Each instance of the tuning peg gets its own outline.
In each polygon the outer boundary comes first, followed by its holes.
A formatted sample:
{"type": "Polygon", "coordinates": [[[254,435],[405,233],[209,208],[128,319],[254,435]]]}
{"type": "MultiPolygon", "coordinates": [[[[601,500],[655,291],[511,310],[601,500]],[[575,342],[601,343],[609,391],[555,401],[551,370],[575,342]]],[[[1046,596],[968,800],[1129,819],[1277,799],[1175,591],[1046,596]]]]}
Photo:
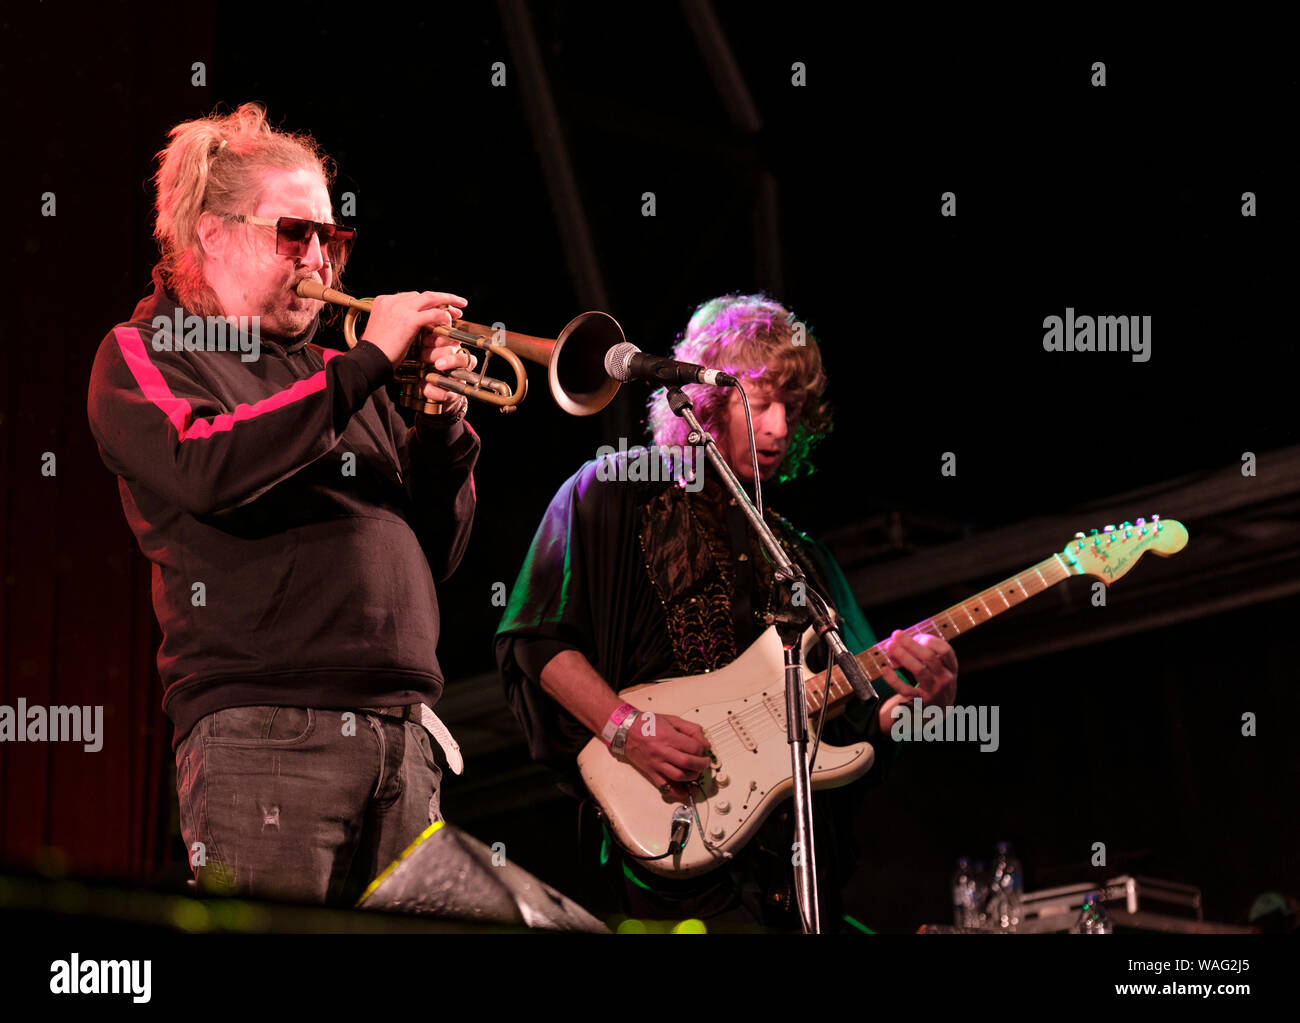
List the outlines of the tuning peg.
{"type": "Polygon", "coordinates": [[[1160,516],[1158,515],[1153,514],[1151,518],[1153,522],[1157,522],[1160,520],[1160,516]]]}
{"type": "Polygon", "coordinates": [[[1144,517],[1139,517],[1136,521],[1136,525],[1140,527],[1144,525],[1145,521],[1144,517]]]}
{"type": "Polygon", "coordinates": [[[1089,533],[1090,536],[1097,536],[1099,532],[1096,528],[1092,528],[1089,533]]]}
{"type": "Polygon", "coordinates": [[[1075,539],[1084,539],[1086,535],[1082,532],[1077,532],[1073,535],[1075,539]]]}
{"type": "Polygon", "coordinates": [[[1114,524],[1105,526],[1103,531],[1107,533],[1114,532],[1116,528],[1114,524]]]}

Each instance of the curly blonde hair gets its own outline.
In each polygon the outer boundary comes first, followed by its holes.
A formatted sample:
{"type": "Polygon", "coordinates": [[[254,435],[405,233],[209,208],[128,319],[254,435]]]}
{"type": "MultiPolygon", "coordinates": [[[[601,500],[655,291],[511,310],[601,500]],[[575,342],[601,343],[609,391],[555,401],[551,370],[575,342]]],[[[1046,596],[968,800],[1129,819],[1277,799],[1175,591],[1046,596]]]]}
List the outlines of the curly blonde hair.
{"type": "MultiPolygon", "coordinates": [[[[207,283],[204,271],[204,254],[198,235],[199,216],[206,211],[218,214],[246,213],[257,205],[265,171],[306,169],[320,173],[328,188],[334,183],[335,165],[310,135],[278,132],[269,125],[263,105],[249,101],[225,116],[216,111],[210,116],[178,124],[169,131],[170,143],[156,154],[159,167],[153,179],[156,190],[154,235],[160,247],[162,277],[184,308],[199,315],[220,315],[218,299],[207,283]]],[[[343,267],[335,266],[336,283],[343,267]]]]}
{"type": "MultiPolygon", "coordinates": [[[[765,377],[765,383],[778,391],[798,391],[806,396],[803,413],[791,439],[787,454],[776,474],[781,482],[813,471],[809,453],[832,429],[831,406],[822,398],[827,382],[816,337],[784,305],[761,294],[728,294],[705,301],[694,312],[685,331],[674,347],[672,358],[724,370],[745,381],[765,377]]],[[[666,389],[661,389],[650,395],[648,425],[657,446],[687,445],[688,425],[669,408],[666,389]]],[[[686,385],[683,389],[693,401],[700,424],[716,437],[723,426],[731,390],[701,385],[686,385]]]]}

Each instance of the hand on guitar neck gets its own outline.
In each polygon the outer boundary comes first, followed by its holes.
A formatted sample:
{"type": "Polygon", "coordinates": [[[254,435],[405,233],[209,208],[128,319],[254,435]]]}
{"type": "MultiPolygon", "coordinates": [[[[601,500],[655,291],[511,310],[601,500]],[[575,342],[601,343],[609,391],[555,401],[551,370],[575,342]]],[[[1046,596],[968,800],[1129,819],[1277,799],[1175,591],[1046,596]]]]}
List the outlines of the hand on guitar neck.
{"type": "Polygon", "coordinates": [[[893,665],[883,677],[897,693],[881,704],[878,711],[878,723],[883,734],[888,734],[893,722],[893,709],[900,705],[909,704],[917,697],[921,698],[923,706],[936,705],[940,707],[952,706],[955,700],[958,666],[956,656],[950,645],[940,637],[927,633],[922,633],[913,638],[898,629],[880,647],[887,652],[893,665]],[[900,667],[908,671],[917,684],[912,687],[898,676],[892,667],[900,667]]]}

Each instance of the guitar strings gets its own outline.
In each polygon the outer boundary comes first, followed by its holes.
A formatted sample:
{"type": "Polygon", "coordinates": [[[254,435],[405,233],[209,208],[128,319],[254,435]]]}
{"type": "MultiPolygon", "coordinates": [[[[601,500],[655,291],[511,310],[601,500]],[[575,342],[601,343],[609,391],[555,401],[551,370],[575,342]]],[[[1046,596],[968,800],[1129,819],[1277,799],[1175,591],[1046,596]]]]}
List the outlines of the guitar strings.
{"type": "MultiPolygon", "coordinates": [[[[988,589],[928,619],[901,631],[913,639],[923,634],[942,635],[943,629],[941,622],[945,618],[955,633],[960,634],[1016,604],[1003,590],[1013,592],[1018,586],[1024,600],[1069,577],[1070,573],[1059,560],[1059,555],[1055,555],[1029,571],[988,589]],[[1043,590],[1031,590],[1024,580],[1038,577],[1043,584],[1043,590]],[[1005,606],[996,610],[989,609],[989,600],[999,596],[1005,606]],[[964,613],[971,625],[963,627],[957,618],[964,613]],[[976,616],[983,611],[983,619],[976,616]]],[[[754,741],[785,731],[783,702],[779,707],[779,716],[764,702],[703,727],[716,754],[731,754],[750,751],[750,745],[737,731],[737,726],[745,731],[754,741]]],[[[868,659],[864,669],[873,681],[885,676],[873,659],[868,659]],[[872,677],[872,669],[878,673],[872,677]]],[[[884,654],[877,643],[864,653],[884,654]]],[[[832,677],[830,693],[838,700],[835,688],[839,681],[832,677]]],[[[901,666],[889,657],[888,667],[898,670],[901,666]]],[[[810,707],[810,716],[823,710],[819,703],[815,708],[810,707]]],[[[819,702],[824,682],[815,689],[819,702]]],[[[811,676],[804,684],[809,687],[816,676],[811,676]]]]}
{"type": "MultiPolygon", "coordinates": [[[[763,702],[755,706],[703,727],[716,754],[749,752],[749,746],[730,723],[733,719],[754,739],[782,733],[785,728],[783,702],[780,706],[780,718],[763,702]]],[[[941,631],[937,618],[952,617],[946,612],[929,620],[914,625],[902,631],[913,639],[922,634],[936,634],[941,631]]],[[[865,652],[884,653],[877,644],[865,652]]],[[[812,686],[817,674],[805,680],[805,686],[812,686]]],[[[824,682],[815,687],[818,701],[824,682]]],[[[820,713],[821,707],[810,708],[810,715],[820,713]]],[[[870,678],[870,669],[876,666],[869,661],[866,667],[870,678]]],[[[833,678],[831,693],[835,696],[834,687],[838,683],[833,678]]],[[[971,616],[974,623],[978,624],[981,620],[971,616]]],[[[985,611],[986,619],[993,613],[985,611]]],[[[900,668],[896,662],[889,667],[900,668]]]]}

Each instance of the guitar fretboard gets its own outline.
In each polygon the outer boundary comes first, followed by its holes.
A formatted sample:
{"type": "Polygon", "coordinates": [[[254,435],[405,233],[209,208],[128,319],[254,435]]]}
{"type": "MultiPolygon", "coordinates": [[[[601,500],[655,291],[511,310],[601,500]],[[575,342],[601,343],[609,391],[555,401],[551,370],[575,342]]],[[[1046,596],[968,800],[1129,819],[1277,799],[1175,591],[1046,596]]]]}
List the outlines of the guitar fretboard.
{"type": "MultiPolygon", "coordinates": [[[[913,638],[924,632],[949,639],[972,629],[1056,584],[1074,574],[1058,554],[1046,559],[1023,572],[981,592],[903,631],[913,638]]],[[[886,652],[878,644],[855,656],[868,678],[873,682],[883,677],[890,664],[886,652]]],[[[852,687],[840,669],[834,667],[827,700],[832,708],[852,696],[852,687]]],[[[805,683],[809,715],[821,709],[825,671],[808,678],[805,683]]]]}

